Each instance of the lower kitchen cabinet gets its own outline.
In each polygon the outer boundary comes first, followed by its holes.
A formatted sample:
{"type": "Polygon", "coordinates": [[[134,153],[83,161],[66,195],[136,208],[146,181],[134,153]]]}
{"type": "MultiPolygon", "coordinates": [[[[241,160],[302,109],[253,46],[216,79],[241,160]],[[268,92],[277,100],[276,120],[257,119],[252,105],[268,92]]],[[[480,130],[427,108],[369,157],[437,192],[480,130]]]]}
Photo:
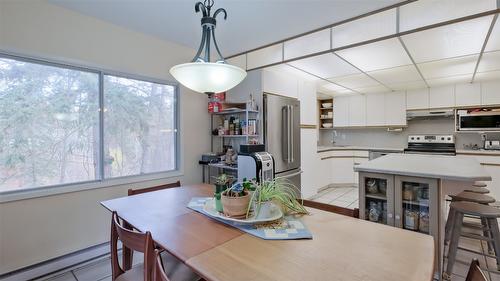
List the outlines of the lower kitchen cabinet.
{"type": "Polygon", "coordinates": [[[388,174],[364,173],[359,173],[359,200],[360,218],[367,220],[434,236],[435,241],[438,241],[439,229],[439,208],[438,179],[433,179],[399,176],[388,174]]]}

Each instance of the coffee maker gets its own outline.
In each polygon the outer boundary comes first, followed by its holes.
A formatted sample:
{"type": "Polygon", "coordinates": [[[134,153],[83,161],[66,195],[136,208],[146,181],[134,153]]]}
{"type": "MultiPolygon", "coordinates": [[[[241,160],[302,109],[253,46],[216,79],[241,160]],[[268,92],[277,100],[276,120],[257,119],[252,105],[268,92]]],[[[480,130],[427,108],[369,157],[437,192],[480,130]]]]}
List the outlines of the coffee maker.
{"type": "Polygon", "coordinates": [[[256,179],[256,181],[260,183],[264,181],[272,180],[275,176],[274,159],[270,153],[266,152],[254,152],[249,154],[240,153],[237,160],[238,162],[238,181],[242,182],[245,178],[249,180],[256,179]]]}

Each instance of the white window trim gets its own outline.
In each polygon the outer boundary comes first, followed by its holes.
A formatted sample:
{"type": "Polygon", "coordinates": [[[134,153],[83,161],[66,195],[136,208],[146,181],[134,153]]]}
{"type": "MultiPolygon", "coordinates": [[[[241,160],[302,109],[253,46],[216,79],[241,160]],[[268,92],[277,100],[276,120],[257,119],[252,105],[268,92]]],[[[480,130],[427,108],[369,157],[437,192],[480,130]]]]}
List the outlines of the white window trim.
{"type": "MultiPolygon", "coordinates": [[[[147,173],[139,175],[134,175],[105,179],[100,179],[56,185],[52,185],[36,187],[31,187],[8,191],[0,192],[0,203],[15,201],[34,198],[101,188],[106,188],[128,184],[144,184],[151,181],[183,176],[183,167],[181,143],[180,120],[180,91],[179,84],[175,82],[138,75],[103,69],[96,67],[91,67],[42,58],[11,53],[0,50],[0,58],[10,59],[32,63],[64,68],[94,73],[99,74],[99,107],[103,106],[102,100],[104,95],[103,90],[103,77],[107,75],[153,83],[168,85],[174,87],[176,136],[175,143],[176,158],[174,170],[159,172],[147,173]]],[[[99,119],[101,133],[98,145],[102,146],[103,142],[103,115],[100,114],[99,119]]],[[[98,163],[103,164],[102,152],[98,163]]]]}

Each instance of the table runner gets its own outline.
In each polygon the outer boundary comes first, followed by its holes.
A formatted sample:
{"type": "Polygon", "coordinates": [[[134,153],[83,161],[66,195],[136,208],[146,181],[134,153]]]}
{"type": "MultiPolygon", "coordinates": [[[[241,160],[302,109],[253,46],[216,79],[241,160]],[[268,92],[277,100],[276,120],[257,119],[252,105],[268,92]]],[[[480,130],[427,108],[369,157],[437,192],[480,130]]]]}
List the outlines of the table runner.
{"type": "Polygon", "coordinates": [[[291,215],[287,215],[275,222],[256,225],[246,224],[242,224],[213,217],[203,210],[206,201],[212,198],[210,197],[193,197],[188,204],[188,208],[228,225],[239,229],[254,236],[267,240],[282,240],[305,239],[312,239],[312,235],[306,226],[298,216],[291,215]]]}

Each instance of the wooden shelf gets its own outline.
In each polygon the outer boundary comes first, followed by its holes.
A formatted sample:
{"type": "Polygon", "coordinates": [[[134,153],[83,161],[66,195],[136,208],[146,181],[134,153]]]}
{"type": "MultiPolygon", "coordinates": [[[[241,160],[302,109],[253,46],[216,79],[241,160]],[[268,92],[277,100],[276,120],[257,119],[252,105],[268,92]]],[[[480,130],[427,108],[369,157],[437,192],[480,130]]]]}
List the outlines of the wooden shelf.
{"type": "Polygon", "coordinates": [[[333,120],[333,117],[329,118],[320,118],[320,120],[333,120]]]}
{"type": "Polygon", "coordinates": [[[387,199],[386,195],[380,193],[372,194],[367,194],[369,193],[365,194],[365,197],[368,198],[382,200],[387,201],[387,199]]]}
{"type": "Polygon", "coordinates": [[[333,110],[333,105],[332,107],[324,108],[320,108],[320,110],[333,110]]]}

